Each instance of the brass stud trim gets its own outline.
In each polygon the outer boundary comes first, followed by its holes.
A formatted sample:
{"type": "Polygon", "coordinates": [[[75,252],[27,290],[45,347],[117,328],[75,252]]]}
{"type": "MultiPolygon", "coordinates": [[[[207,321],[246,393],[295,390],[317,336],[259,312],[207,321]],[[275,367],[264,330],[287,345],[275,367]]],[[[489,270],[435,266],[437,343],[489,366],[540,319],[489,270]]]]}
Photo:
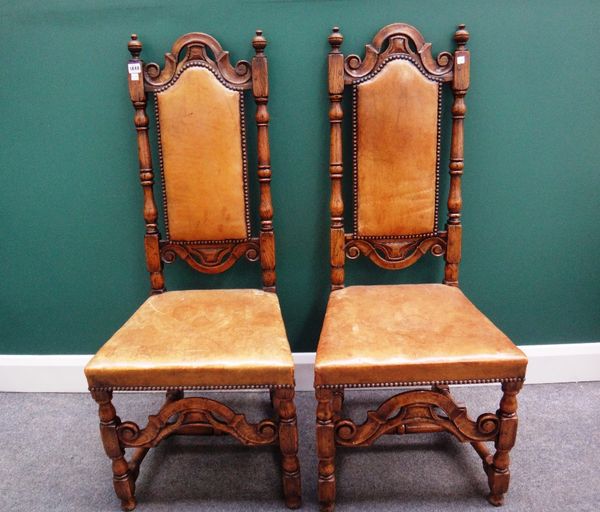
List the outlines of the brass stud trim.
{"type": "Polygon", "coordinates": [[[210,65],[202,61],[190,61],[180,68],[167,85],[157,88],[154,92],[154,101],[158,149],[164,217],[165,227],[166,243],[174,243],[180,245],[187,245],[233,243],[247,242],[251,240],[250,207],[248,177],[248,164],[245,107],[244,95],[245,87],[234,86],[228,82],[210,65]],[[240,123],[241,135],[242,170],[245,211],[246,238],[236,239],[177,241],[171,240],[169,230],[168,211],[164,167],[160,125],[158,94],[168,89],[175,84],[184,71],[191,67],[200,67],[208,70],[228,89],[238,92],[239,96],[240,123]]]}
{"type": "Polygon", "coordinates": [[[96,387],[89,387],[89,391],[154,391],[187,390],[191,391],[196,390],[224,390],[277,389],[287,388],[292,389],[296,386],[292,384],[271,384],[249,385],[245,385],[227,385],[205,386],[118,386],[96,387]]]}
{"type": "Polygon", "coordinates": [[[339,384],[328,384],[314,385],[315,389],[355,388],[395,387],[431,386],[432,385],[451,385],[474,384],[502,383],[507,382],[524,382],[524,377],[516,377],[512,378],[501,378],[479,379],[447,380],[415,381],[403,381],[389,382],[367,383],[339,384]]]}
{"type": "Polygon", "coordinates": [[[442,96],[442,87],[444,79],[429,74],[418,61],[406,54],[395,54],[383,60],[376,69],[366,76],[352,82],[352,133],[353,155],[353,230],[352,239],[375,240],[385,239],[387,240],[427,238],[439,236],[439,231],[438,227],[439,221],[440,164],[441,140],[442,96]],[[437,83],[438,89],[438,106],[436,142],[436,167],[435,190],[435,204],[433,230],[431,232],[407,235],[360,235],[358,231],[358,119],[357,111],[358,103],[358,85],[368,81],[380,73],[388,62],[399,59],[408,61],[414,64],[421,73],[428,79],[437,83]]]}

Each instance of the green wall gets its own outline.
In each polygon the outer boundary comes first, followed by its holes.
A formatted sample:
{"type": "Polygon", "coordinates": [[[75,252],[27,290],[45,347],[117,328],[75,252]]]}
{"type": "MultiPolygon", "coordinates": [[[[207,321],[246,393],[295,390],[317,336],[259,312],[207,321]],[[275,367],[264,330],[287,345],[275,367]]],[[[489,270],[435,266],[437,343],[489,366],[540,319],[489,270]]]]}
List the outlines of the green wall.
{"type": "MultiPolygon", "coordinates": [[[[279,293],[293,350],[312,351],[316,345],[328,293],[328,138],[326,76],[327,36],[335,23],[342,27],[345,53],[362,53],[362,47],[384,25],[398,20],[416,25],[433,45],[434,53],[451,48],[455,24],[465,22],[471,33],[472,77],[466,125],[466,162],[463,192],[464,247],[461,284],[468,296],[519,344],[600,341],[600,234],[595,217],[599,208],[600,84],[600,2],[551,0],[497,2],[475,1],[288,2],[284,1],[229,2],[114,0],[98,2],[80,0],[3,2],[0,8],[0,108],[2,185],[0,189],[1,241],[0,250],[0,353],[90,353],[96,350],[145,298],[149,287],[143,259],[141,203],[131,106],[126,89],[126,43],[131,32],[137,32],[144,45],[144,59],[163,62],[163,54],[180,34],[201,30],[215,35],[235,60],[251,56],[250,40],[256,28],[262,28],[269,42],[271,89],[273,189],[277,243],[279,293]]],[[[168,288],[259,286],[259,266],[245,263],[222,276],[206,277],[179,264],[166,269],[168,288]]],[[[391,283],[441,280],[442,262],[430,256],[408,271],[385,272],[364,262],[349,262],[347,283],[391,283]]]]}

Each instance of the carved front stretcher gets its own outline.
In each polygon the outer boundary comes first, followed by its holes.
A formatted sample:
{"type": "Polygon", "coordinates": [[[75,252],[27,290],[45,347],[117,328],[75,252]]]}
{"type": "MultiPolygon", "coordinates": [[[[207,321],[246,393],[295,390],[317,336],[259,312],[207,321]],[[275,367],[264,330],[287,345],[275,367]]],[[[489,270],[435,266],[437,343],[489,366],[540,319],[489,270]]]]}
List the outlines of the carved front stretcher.
{"type": "Polygon", "coordinates": [[[479,416],[476,421],[468,417],[466,407],[455,402],[446,388],[435,388],[431,391],[421,390],[403,392],[387,400],[375,411],[367,412],[367,420],[358,426],[351,419],[341,419],[335,422],[336,443],[341,446],[367,446],[372,444],[381,436],[387,434],[402,434],[446,431],[462,442],[480,442],[493,440],[498,432],[499,420],[495,414],[485,413],[479,416]]]}

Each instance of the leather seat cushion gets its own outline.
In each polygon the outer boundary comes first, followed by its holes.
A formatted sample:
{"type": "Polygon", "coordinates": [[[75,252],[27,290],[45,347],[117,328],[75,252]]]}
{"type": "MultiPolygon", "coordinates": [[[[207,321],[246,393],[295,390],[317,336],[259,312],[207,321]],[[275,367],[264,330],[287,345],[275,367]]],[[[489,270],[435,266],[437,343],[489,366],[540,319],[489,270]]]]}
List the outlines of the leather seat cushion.
{"type": "Polygon", "coordinates": [[[398,383],[469,381],[496,381],[524,377],[527,363],[526,355],[482,313],[472,304],[458,288],[439,284],[354,286],[331,292],[317,353],[315,372],[315,385],[370,384],[392,385],[398,383]]]}
{"type": "Polygon", "coordinates": [[[197,290],[168,292],[150,297],[98,352],[84,369],[90,388],[191,387],[294,385],[293,362],[282,318],[277,295],[259,290],[240,289],[236,290],[197,290]]]}

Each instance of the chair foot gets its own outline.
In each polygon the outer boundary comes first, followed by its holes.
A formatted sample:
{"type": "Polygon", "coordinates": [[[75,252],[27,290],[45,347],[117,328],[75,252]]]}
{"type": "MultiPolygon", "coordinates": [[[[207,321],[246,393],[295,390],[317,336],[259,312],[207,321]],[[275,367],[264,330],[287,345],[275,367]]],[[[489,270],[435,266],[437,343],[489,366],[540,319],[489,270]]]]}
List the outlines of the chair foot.
{"type": "Polygon", "coordinates": [[[285,504],[287,508],[293,510],[301,508],[302,504],[302,502],[300,497],[288,498],[286,496],[285,500],[285,504]]]}
{"type": "Polygon", "coordinates": [[[320,512],[333,512],[335,505],[336,486],[335,473],[335,444],[334,427],[335,423],[334,418],[336,414],[336,403],[339,399],[339,395],[328,389],[319,389],[316,389],[316,398],[318,402],[317,411],[317,443],[318,465],[318,493],[320,512]]]}
{"type": "Polygon", "coordinates": [[[279,418],[279,443],[281,454],[281,458],[283,489],[285,504],[289,509],[298,509],[301,505],[301,481],[299,461],[297,456],[298,448],[298,436],[296,410],[294,402],[294,389],[288,388],[278,388],[272,394],[272,401],[276,407],[279,418]]]}
{"type": "Polygon", "coordinates": [[[319,512],[333,512],[335,508],[335,502],[336,486],[335,477],[330,480],[324,480],[320,478],[318,484],[319,506],[319,512]]]}
{"type": "Polygon", "coordinates": [[[517,411],[517,395],[521,388],[523,383],[519,381],[517,382],[506,382],[502,384],[503,395],[497,415],[499,419],[499,427],[497,436],[495,442],[496,451],[491,462],[487,467],[487,471],[490,493],[487,498],[490,503],[495,506],[501,506],[504,501],[504,494],[508,491],[510,480],[510,475],[509,466],[510,460],[509,453],[515,444],[518,424],[517,411]]]}
{"type": "Polygon", "coordinates": [[[127,511],[133,511],[136,507],[137,503],[135,498],[132,498],[128,500],[121,500],[121,506],[122,510],[127,511]]]}
{"type": "Polygon", "coordinates": [[[504,501],[504,495],[497,495],[490,493],[487,497],[488,502],[494,506],[498,507],[503,505],[504,501]]]}
{"type": "Polygon", "coordinates": [[[102,390],[93,390],[92,396],[99,406],[100,430],[102,440],[106,454],[112,460],[113,482],[116,495],[120,499],[123,510],[131,511],[136,507],[135,492],[135,479],[124,456],[124,450],[119,441],[117,434],[117,428],[121,422],[112,403],[112,391],[102,390]]]}

